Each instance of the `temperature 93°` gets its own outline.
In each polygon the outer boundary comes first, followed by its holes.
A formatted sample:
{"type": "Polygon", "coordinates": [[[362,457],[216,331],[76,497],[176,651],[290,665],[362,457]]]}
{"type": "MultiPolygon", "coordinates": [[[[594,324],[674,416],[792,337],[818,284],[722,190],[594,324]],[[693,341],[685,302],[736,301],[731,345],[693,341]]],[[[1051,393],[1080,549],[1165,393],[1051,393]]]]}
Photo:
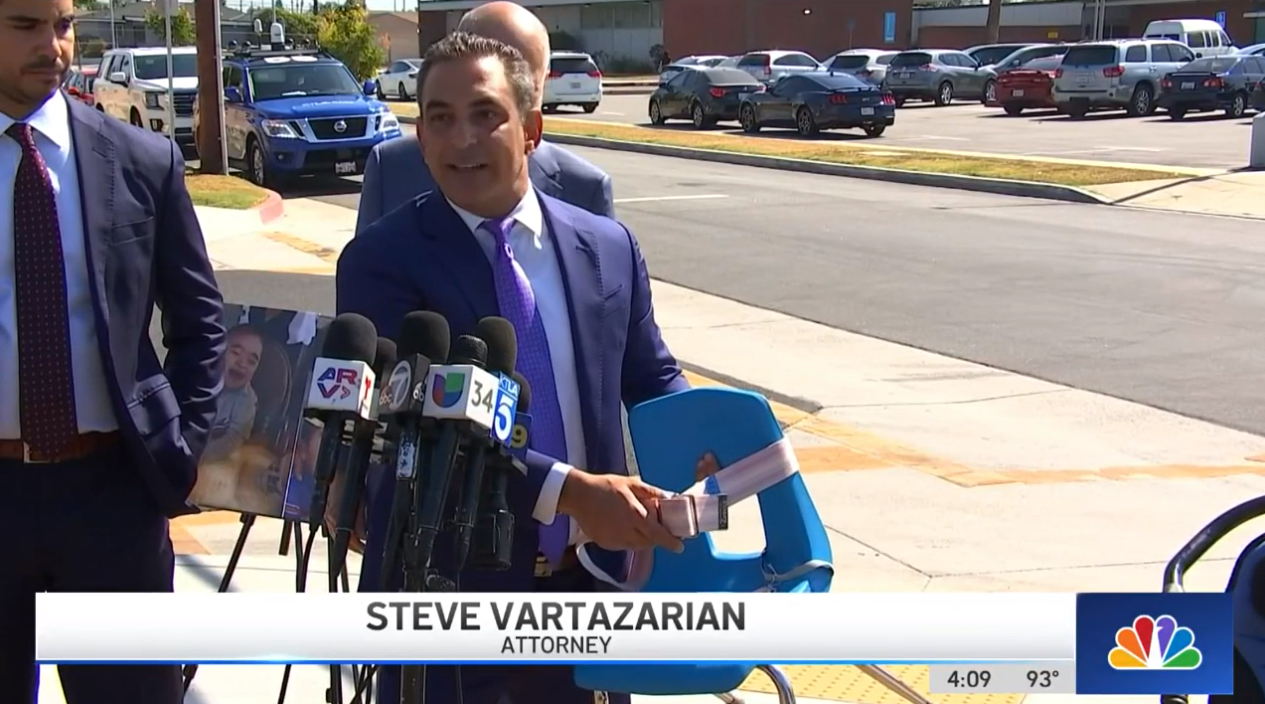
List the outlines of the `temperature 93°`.
{"type": "Polygon", "coordinates": [[[986,692],[1005,694],[1021,694],[1034,692],[1053,693],[1075,693],[1074,664],[1069,662],[1013,663],[986,665],[931,665],[931,694],[945,693],[986,692]]]}

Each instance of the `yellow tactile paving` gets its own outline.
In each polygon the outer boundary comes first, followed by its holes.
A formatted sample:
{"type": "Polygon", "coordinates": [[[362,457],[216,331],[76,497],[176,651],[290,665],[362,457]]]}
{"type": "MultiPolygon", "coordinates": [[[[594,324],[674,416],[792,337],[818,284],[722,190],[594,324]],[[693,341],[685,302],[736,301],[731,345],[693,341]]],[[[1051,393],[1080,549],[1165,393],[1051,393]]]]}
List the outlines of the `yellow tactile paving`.
{"type": "MultiPolygon", "coordinates": [[[[792,683],[796,697],[863,704],[909,704],[905,700],[853,666],[784,666],[780,668],[792,683]]],[[[1018,704],[1024,699],[1023,695],[977,694],[929,694],[929,668],[925,666],[892,666],[885,669],[936,704],[1018,704]]],[[[775,693],[772,683],[764,673],[756,671],[741,686],[739,690],[766,693],[775,693]]]]}

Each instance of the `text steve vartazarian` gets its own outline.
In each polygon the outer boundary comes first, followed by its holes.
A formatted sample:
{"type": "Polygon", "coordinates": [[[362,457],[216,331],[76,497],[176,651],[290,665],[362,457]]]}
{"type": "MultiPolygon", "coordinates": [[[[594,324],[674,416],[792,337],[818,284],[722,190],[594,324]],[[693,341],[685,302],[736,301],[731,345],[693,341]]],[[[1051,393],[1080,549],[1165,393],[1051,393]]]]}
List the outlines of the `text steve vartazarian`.
{"type": "Polygon", "coordinates": [[[746,628],[745,603],[722,601],[698,603],[665,602],[657,603],[615,602],[487,602],[477,601],[439,602],[421,600],[373,601],[367,607],[367,628],[372,631],[482,631],[488,628],[507,633],[502,643],[501,654],[606,654],[613,638],[601,632],[642,631],[740,631],[746,628]],[[575,631],[590,632],[586,635],[574,635],[575,631]],[[567,635],[549,632],[572,632],[567,635]]]}

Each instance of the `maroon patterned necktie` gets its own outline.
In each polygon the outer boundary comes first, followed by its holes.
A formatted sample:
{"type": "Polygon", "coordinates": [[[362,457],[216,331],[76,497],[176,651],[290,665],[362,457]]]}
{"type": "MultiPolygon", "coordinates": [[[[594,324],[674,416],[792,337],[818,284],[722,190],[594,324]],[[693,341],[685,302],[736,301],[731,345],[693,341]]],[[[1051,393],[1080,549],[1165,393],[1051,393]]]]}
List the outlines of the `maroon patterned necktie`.
{"type": "Polygon", "coordinates": [[[23,148],[13,194],[13,236],[19,372],[20,419],[23,439],[34,454],[48,457],[64,454],[78,435],[71,362],[65,267],[53,185],[45,161],[37,150],[31,126],[16,122],[5,132],[23,148]]]}

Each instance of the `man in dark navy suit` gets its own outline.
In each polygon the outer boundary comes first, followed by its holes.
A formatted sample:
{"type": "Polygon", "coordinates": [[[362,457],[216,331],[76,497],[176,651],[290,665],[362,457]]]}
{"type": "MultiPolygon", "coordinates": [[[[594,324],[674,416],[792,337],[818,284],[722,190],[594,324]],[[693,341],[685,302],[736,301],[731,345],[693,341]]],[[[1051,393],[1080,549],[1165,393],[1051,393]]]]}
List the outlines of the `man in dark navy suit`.
{"type": "MultiPolygon", "coordinates": [[[[63,96],[58,87],[74,53],[73,0],[0,0],[0,293],[0,511],[9,532],[0,575],[0,703],[35,703],[39,680],[34,661],[34,594],[43,591],[106,592],[171,592],[175,557],[168,534],[168,517],[194,512],[186,503],[216,406],[225,340],[221,299],[184,178],[184,164],[172,140],[124,124],[63,96]],[[162,311],[166,360],[161,366],[148,333],[155,303],[162,311]]],[[[183,697],[179,666],[65,666],[58,671],[67,704],[178,704],[183,697]]]]}
{"type": "MultiPolygon", "coordinates": [[[[663,492],[627,475],[621,408],[687,388],[680,366],[664,344],[653,314],[649,275],[635,239],[623,225],[544,195],[531,185],[528,158],[540,138],[542,123],[532,71],[517,50],[493,39],[457,32],[428,50],[419,80],[420,136],[427,164],[439,187],[387,215],[352,240],[342,252],[337,271],[337,309],[369,316],[382,336],[396,337],[405,314],[428,309],[446,316],[454,336],[473,333],[481,317],[501,315],[514,324],[518,339],[518,369],[532,386],[532,423],[527,474],[511,486],[510,501],[516,513],[513,568],[503,573],[469,571],[460,575],[462,591],[529,592],[592,592],[596,581],[577,563],[572,523],[606,550],[594,558],[609,574],[622,574],[623,551],[658,546],[680,551],[682,545],[657,522],[655,507],[663,492]]],[[[428,667],[428,703],[496,704],[503,696],[515,704],[591,704],[595,694],[576,688],[570,667],[485,667],[471,668],[428,667]]],[[[398,589],[398,584],[377,585],[382,547],[378,542],[388,520],[394,482],[385,482],[371,499],[369,537],[360,588],[398,589]]],[[[398,673],[387,667],[381,679],[380,702],[398,702],[398,673]]],[[[452,565],[450,541],[439,541],[433,563],[442,572],[452,565]]],[[[611,701],[627,701],[626,695],[611,695],[611,701]]]]}

